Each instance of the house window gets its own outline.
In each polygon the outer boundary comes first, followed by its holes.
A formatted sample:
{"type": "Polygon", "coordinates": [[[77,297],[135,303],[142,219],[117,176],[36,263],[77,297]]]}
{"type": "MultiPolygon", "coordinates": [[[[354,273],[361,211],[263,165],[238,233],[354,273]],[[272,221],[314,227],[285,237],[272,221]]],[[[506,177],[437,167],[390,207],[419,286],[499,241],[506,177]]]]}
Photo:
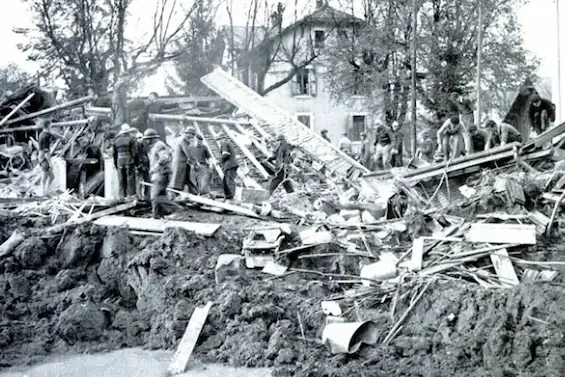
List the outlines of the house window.
{"type": "Polygon", "coordinates": [[[364,115],[353,115],[352,118],[352,123],[350,132],[350,136],[352,141],[360,141],[361,137],[360,136],[361,132],[365,132],[366,124],[366,116],[364,115]]]}
{"type": "Polygon", "coordinates": [[[316,81],[315,72],[313,68],[302,68],[297,70],[293,84],[293,95],[298,96],[315,96],[317,87],[316,86],[316,81]]]}
{"type": "Polygon", "coordinates": [[[296,119],[307,127],[311,129],[313,128],[313,115],[311,114],[296,114],[296,119]]]}
{"type": "Polygon", "coordinates": [[[324,46],[325,36],[325,32],[322,30],[315,30],[314,33],[314,47],[317,48],[323,48],[324,46]]]}

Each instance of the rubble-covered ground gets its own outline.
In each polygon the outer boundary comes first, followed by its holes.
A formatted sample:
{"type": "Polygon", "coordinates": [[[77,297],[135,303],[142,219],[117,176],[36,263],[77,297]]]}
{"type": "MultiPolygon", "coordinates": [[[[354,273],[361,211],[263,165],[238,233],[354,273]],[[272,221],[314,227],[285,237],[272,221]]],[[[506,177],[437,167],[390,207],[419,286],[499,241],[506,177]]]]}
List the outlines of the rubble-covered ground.
{"type": "MultiPolygon", "coordinates": [[[[243,238],[253,222],[242,218],[225,216],[220,230],[213,238],[204,238],[182,230],[169,230],[161,237],[134,237],[123,229],[107,229],[88,224],[68,228],[63,235],[28,237],[10,256],[0,261],[0,367],[35,363],[47,356],[109,350],[141,346],[151,349],[175,349],[195,308],[213,300],[213,305],[194,352],[202,360],[240,366],[274,367],[275,376],[562,376],[565,370],[565,294],[563,272],[551,283],[522,284],[516,288],[491,290],[460,280],[437,278],[407,319],[401,332],[387,347],[380,344],[400,315],[409,306],[410,296],[402,297],[396,308],[395,321],[390,320],[390,303],[349,312],[350,319],[371,319],[377,323],[380,332],[378,345],[364,347],[355,355],[332,355],[319,341],[326,321],[319,302],[352,287],[314,275],[292,274],[279,278],[249,270],[217,286],[214,279],[214,269],[218,256],[225,253],[239,254],[243,238]]],[[[359,257],[329,257],[296,261],[303,268],[314,262],[320,271],[359,274],[359,257]]],[[[533,260],[564,260],[565,246],[562,240],[553,239],[551,245],[540,242],[530,253],[533,260]]],[[[8,238],[15,226],[28,230],[40,228],[43,224],[26,219],[2,216],[0,227],[0,243],[8,238]]],[[[208,222],[221,217],[213,214],[208,222]]]]}

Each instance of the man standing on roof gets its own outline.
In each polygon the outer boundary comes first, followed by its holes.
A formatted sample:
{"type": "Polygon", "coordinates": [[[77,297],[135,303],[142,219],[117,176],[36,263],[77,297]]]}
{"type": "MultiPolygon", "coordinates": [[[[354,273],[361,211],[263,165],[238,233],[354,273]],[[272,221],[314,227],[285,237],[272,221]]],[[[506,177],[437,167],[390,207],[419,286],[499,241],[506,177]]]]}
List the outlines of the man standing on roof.
{"type": "Polygon", "coordinates": [[[114,148],[113,152],[114,164],[117,169],[121,200],[132,200],[136,193],[136,181],[135,170],[138,162],[137,157],[137,143],[135,139],[136,129],[131,127],[126,123],[121,126],[121,129],[114,141],[114,148]]]}
{"type": "Polygon", "coordinates": [[[529,115],[530,123],[532,128],[536,133],[538,135],[550,128],[551,123],[555,121],[555,112],[556,108],[554,104],[550,101],[546,99],[541,98],[539,94],[535,93],[531,98],[531,103],[529,109],[529,115]]]}
{"type": "Polygon", "coordinates": [[[190,180],[196,183],[197,189],[199,195],[210,195],[211,160],[212,157],[209,150],[203,143],[203,135],[198,133],[196,136],[196,144],[190,147],[190,153],[192,160],[190,164],[190,172],[193,176],[190,180]]]}
{"type": "Polygon", "coordinates": [[[50,149],[54,139],[58,138],[66,141],[65,137],[52,131],[50,121],[46,119],[38,118],[37,125],[41,127],[42,131],[38,138],[39,151],[38,154],[38,163],[42,170],[42,180],[41,178],[42,195],[47,197],[49,188],[54,179],[53,166],[51,158],[51,153],[50,149]]]}
{"type": "Polygon", "coordinates": [[[236,189],[236,184],[235,180],[237,176],[237,171],[239,164],[236,154],[235,149],[226,135],[223,132],[217,139],[220,143],[221,162],[224,174],[223,183],[223,189],[226,200],[231,200],[234,198],[236,189]]]}
{"type": "Polygon", "coordinates": [[[291,183],[288,179],[288,173],[290,172],[291,156],[291,146],[285,139],[284,135],[279,134],[276,139],[279,143],[275,151],[273,156],[269,158],[269,161],[274,161],[277,169],[269,184],[269,192],[271,196],[281,183],[285,189],[287,193],[293,193],[294,189],[291,183]]]}
{"type": "Polygon", "coordinates": [[[454,115],[447,119],[437,132],[438,148],[438,152],[443,152],[444,161],[447,161],[451,158],[457,158],[461,153],[460,146],[460,140],[463,139],[466,150],[468,154],[474,153],[471,143],[468,131],[464,125],[460,121],[459,116],[454,115]]]}
{"type": "Polygon", "coordinates": [[[331,142],[331,141],[328,135],[328,130],[326,129],[322,129],[320,133],[322,138],[329,142],[330,144],[331,142]]]}
{"type": "Polygon", "coordinates": [[[146,149],[149,150],[149,156],[150,168],[149,172],[152,185],[151,188],[151,196],[153,217],[159,219],[164,217],[164,205],[167,201],[166,191],[169,181],[171,171],[170,167],[171,159],[171,152],[169,147],[159,139],[158,133],[152,129],[147,129],[144,134],[144,141],[146,145],[146,149]]]}
{"type": "Polygon", "coordinates": [[[487,150],[495,146],[503,146],[509,143],[517,142],[522,143],[522,137],[520,132],[516,128],[509,124],[503,122],[498,125],[492,120],[488,120],[485,124],[485,128],[488,133],[486,148],[487,150]]]}
{"type": "Polygon", "coordinates": [[[183,137],[175,147],[173,152],[172,177],[171,187],[178,191],[183,191],[185,186],[188,186],[188,191],[190,194],[197,195],[198,191],[196,181],[194,181],[194,173],[191,173],[193,168],[192,164],[194,163],[195,159],[192,154],[194,150],[190,148],[193,146],[196,133],[196,129],[192,126],[190,126],[185,129],[183,137]]]}
{"type": "Polygon", "coordinates": [[[347,133],[348,132],[344,132],[341,138],[338,142],[338,149],[349,156],[353,156],[352,147],[352,141],[348,138],[347,133]]]}
{"type": "Polygon", "coordinates": [[[379,166],[383,169],[389,169],[392,167],[390,163],[391,159],[392,141],[394,138],[392,131],[389,127],[383,124],[376,120],[376,136],[374,144],[375,146],[375,153],[374,157],[375,167],[379,166]]]}

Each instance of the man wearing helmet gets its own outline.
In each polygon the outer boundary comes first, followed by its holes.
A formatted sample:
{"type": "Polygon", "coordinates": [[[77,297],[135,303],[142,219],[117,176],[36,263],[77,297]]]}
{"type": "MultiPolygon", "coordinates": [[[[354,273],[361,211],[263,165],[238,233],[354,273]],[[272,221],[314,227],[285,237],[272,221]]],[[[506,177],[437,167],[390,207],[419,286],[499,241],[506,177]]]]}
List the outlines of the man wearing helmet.
{"type": "Polygon", "coordinates": [[[236,154],[235,149],[229,141],[227,136],[223,133],[216,139],[220,142],[221,161],[224,174],[223,183],[223,187],[225,198],[228,200],[234,199],[236,186],[235,179],[237,175],[237,171],[239,164],[236,154]]]}
{"type": "Polygon", "coordinates": [[[114,149],[113,153],[114,163],[118,173],[118,179],[120,191],[120,199],[132,199],[136,193],[135,169],[137,162],[137,144],[134,134],[137,130],[124,123],[114,142],[114,149]]]}
{"type": "Polygon", "coordinates": [[[532,128],[536,133],[538,135],[542,133],[550,127],[551,122],[555,122],[555,105],[550,101],[546,99],[541,98],[539,94],[537,93],[532,95],[529,110],[529,115],[530,123],[532,128]]]}
{"type": "Polygon", "coordinates": [[[195,160],[191,148],[193,146],[196,133],[196,129],[192,126],[188,126],[185,130],[181,141],[175,146],[173,154],[172,173],[172,180],[171,187],[176,190],[183,191],[185,186],[188,186],[188,192],[197,196],[198,192],[197,184],[194,180],[194,174],[190,172],[194,168],[193,164],[195,160]]]}
{"type": "Polygon", "coordinates": [[[438,152],[443,152],[444,161],[447,161],[451,158],[458,158],[461,152],[460,147],[461,138],[463,139],[466,150],[468,154],[474,153],[467,128],[461,123],[458,115],[454,115],[447,119],[437,132],[438,152]]]}
{"type": "Polygon", "coordinates": [[[271,196],[281,183],[288,194],[294,192],[294,188],[288,178],[289,169],[291,161],[291,146],[286,141],[284,135],[278,134],[276,139],[279,143],[273,155],[268,160],[276,163],[276,171],[269,184],[269,192],[271,196]]]}
{"type": "Polygon", "coordinates": [[[165,143],[159,139],[159,135],[154,129],[148,128],[144,134],[144,140],[147,150],[149,150],[149,156],[150,168],[149,172],[152,185],[151,188],[151,196],[153,215],[154,218],[164,218],[164,211],[163,204],[167,201],[166,192],[170,177],[171,152],[169,147],[165,143]]]}

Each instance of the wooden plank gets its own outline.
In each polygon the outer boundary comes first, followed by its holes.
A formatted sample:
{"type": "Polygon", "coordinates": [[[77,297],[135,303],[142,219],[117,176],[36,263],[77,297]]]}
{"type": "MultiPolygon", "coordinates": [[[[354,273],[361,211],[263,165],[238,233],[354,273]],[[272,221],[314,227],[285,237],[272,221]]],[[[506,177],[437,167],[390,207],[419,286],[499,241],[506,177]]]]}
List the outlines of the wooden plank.
{"type": "Polygon", "coordinates": [[[168,228],[180,228],[191,231],[204,236],[210,237],[220,228],[220,224],[208,223],[200,223],[181,221],[164,220],[148,218],[141,218],[122,216],[104,216],[93,222],[97,225],[104,226],[116,226],[120,227],[124,226],[134,230],[146,232],[160,233],[165,231],[168,228]]]}
{"type": "Polygon", "coordinates": [[[424,248],[424,244],[425,238],[420,237],[415,239],[414,238],[412,249],[412,256],[410,266],[413,271],[421,271],[422,267],[424,248]]]}
{"type": "Polygon", "coordinates": [[[12,120],[7,121],[5,124],[7,125],[12,124],[26,120],[53,113],[57,111],[69,108],[83,104],[94,99],[94,96],[86,96],[81,98],[71,101],[59,104],[55,106],[22,116],[12,120]]]}
{"type": "Polygon", "coordinates": [[[510,261],[508,253],[506,249],[501,249],[494,252],[490,255],[492,262],[498,277],[499,277],[500,283],[503,287],[511,287],[519,284],[519,280],[517,276],[511,261],[510,261]]]}
{"type": "MultiPolygon", "coordinates": [[[[231,204],[220,202],[207,198],[176,190],[167,187],[167,191],[175,193],[195,203],[201,204],[213,207],[219,208],[239,214],[256,218],[260,218],[255,212],[249,209],[231,204]]],[[[142,184],[150,187],[153,185],[142,181],[142,184]]]]}
{"type": "Polygon", "coordinates": [[[167,369],[167,374],[174,375],[184,373],[188,365],[188,362],[193,351],[206,320],[212,304],[210,300],[205,306],[196,308],[193,313],[183,336],[170,364],[167,369]]]}
{"type": "Polygon", "coordinates": [[[272,153],[268,150],[266,146],[260,142],[257,138],[252,135],[239,124],[236,123],[235,126],[238,131],[239,132],[244,135],[250,138],[253,144],[264,156],[268,158],[272,156],[272,153]]]}
{"type": "Polygon", "coordinates": [[[35,96],[35,92],[34,92],[30,94],[23,100],[13,109],[4,117],[0,121],[0,126],[2,126],[19,110],[33,97],[35,96]]]}
{"type": "Polygon", "coordinates": [[[471,242],[477,243],[512,244],[521,244],[536,245],[536,227],[533,225],[509,224],[497,224],[473,223],[466,235],[466,239],[471,242]]]}
{"type": "Polygon", "coordinates": [[[226,134],[237,146],[243,153],[247,158],[255,167],[259,172],[264,179],[270,179],[271,176],[246,146],[242,143],[238,139],[232,131],[224,124],[220,125],[226,134]]]}

